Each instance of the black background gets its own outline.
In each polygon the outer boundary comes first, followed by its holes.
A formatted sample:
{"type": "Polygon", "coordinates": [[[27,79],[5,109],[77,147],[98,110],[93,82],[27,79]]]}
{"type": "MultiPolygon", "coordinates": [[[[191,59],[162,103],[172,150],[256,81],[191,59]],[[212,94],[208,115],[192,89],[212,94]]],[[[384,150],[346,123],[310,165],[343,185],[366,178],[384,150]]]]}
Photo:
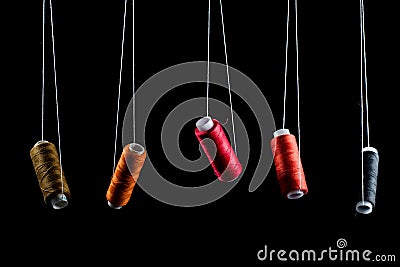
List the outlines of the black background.
{"type": "MultiPolygon", "coordinates": [[[[298,17],[301,133],[302,159],[310,194],[298,200],[288,201],[280,195],[273,167],[259,189],[250,194],[248,187],[251,177],[251,165],[235,188],[222,198],[207,205],[189,208],[171,206],[154,199],[137,186],[128,205],[120,210],[113,210],[107,206],[105,195],[112,173],[124,1],[57,1],[53,2],[57,78],[60,118],[62,162],[72,195],[68,206],[61,210],[54,210],[44,204],[28,151],[41,137],[42,11],[42,1],[20,1],[3,7],[3,76],[3,133],[10,136],[3,138],[6,146],[3,164],[5,184],[2,188],[4,207],[4,233],[11,237],[7,251],[23,254],[30,251],[36,253],[34,261],[43,262],[42,257],[62,262],[120,261],[132,266],[141,260],[149,263],[162,262],[166,264],[221,263],[231,264],[242,259],[248,265],[267,264],[257,261],[256,252],[265,245],[272,249],[322,249],[336,246],[336,239],[346,238],[349,248],[369,249],[377,253],[398,254],[398,180],[396,126],[398,113],[396,104],[398,43],[395,38],[398,23],[392,1],[366,1],[367,60],[370,134],[371,145],[379,150],[380,160],[376,209],[368,216],[355,215],[355,204],[359,199],[361,170],[359,1],[299,1],[298,17]]],[[[283,100],[287,1],[223,1],[229,65],[248,75],[261,89],[273,112],[277,127],[281,128],[283,100]]],[[[135,6],[135,85],[139,86],[157,72],[180,63],[207,60],[207,19],[208,1],[136,1],[135,6]]],[[[45,79],[46,83],[45,138],[58,145],[50,32],[47,22],[45,46],[45,79]]],[[[193,97],[201,97],[205,91],[203,85],[195,84],[174,91],[157,105],[160,116],[152,116],[150,124],[155,130],[147,138],[155,140],[147,150],[150,155],[160,153],[157,143],[160,137],[158,128],[174,105],[166,105],[169,99],[175,104],[193,97]]],[[[294,13],[293,11],[289,45],[287,126],[293,134],[297,132],[295,89],[294,13]]],[[[132,84],[132,30],[131,25],[132,13],[129,4],[120,105],[124,111],[130,100],[132,84]]],[[[211,36],[211,61],[225,63],[219,2],[212,1],[211,36]]],[[[184,147],[184,154],[193,158],[199,155],[193,122],[181,133],[194,148],[184,147]]],[[[177,179],[175,183],[188,186],[197,184],[199,177],[212,177],[212,169],[194,175],[195,183],[177,179]]],[[[256,127],[250,119],[248,123],[254,134],[252,146],[256,151],[260,141],[256,127]]],[[[160,167],[173,176],[175,170],[161,159],[160,167]]],[[[247,111],[238,104],[237,113],[245,117],[247,111]]],[[[257,151],[250,159],[257,162],[257,151]]],[[[228,101],[227,96],[218,96],[221,100],[228,101]]],[[[123,149],[118,145],[117,156],[123,149]]],[[[24,257],[13,257],[16,262],[24,257]]]]}

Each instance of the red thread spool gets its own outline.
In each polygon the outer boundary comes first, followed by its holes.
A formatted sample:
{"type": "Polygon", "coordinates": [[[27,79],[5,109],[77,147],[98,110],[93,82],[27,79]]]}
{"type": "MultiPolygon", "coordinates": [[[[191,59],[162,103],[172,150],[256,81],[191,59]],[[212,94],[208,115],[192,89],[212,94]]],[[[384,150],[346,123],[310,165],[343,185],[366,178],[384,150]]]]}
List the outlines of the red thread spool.
{"type": "Polygon", "coordinates": [[[237,157],[225,133],[223,128],[220,123],[216,120],[210,117],[206,116],[197,121],[196,124],[195,134],[202,147],[208,158],[211,164],[215,174],[220,181],[228,182],[233,181],[241,174],[242,170],[242,166],[237,157]],[[215,160],[210,153],[213,145],[211,142],[204,142],[205,138],[209,138],[213,140],[216,147],[216,151],[215,160]]]}
{"type": "Polygon", "coordinates": [[[281,129],[274,132],[274,137],[271,141],[271,146],[278,180],[282,194],[289,199],[297,199],[308,193],[308,190],[302,165],[301,160],[299,162],[299,153],[296,139],[294,135],[290,134],[289,130],[285,129],[281,129]]]}

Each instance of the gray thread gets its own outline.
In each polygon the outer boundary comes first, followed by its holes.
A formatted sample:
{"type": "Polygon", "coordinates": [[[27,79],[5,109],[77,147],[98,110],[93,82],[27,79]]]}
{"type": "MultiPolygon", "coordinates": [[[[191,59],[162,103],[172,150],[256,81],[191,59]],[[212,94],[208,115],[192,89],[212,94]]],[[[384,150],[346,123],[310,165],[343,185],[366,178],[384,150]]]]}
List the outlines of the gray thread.
{"type": "Polygon", "coordinates": [[[377,186],[378,168],[379,160],[379,156],[377,153],[370,151],[364,151],[363,155],[365,163],[363,172],[364,171],[365,175],[364,177],[365,181],[364,182],[364,186],[363,190],[365,190],[365,200],[369,202],[374,206],[375,206],[376,194],[377,186]]]}

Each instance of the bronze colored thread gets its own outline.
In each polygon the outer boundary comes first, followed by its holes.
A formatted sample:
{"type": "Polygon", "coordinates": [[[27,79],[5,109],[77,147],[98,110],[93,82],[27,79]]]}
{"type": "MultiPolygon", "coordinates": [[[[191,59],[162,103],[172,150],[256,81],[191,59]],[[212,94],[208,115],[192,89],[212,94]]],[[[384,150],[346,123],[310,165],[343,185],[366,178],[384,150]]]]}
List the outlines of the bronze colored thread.
{"type": "Polygon", "coordinates": [[[54,207],[52,208],[59,209],[64,207],[68,204],[67,199],[69,199],[71,194],[67,183],[65,177],[64,173],[61,169],[58,153],[54,144],[47,141],[38,141],[30,151],[30,156],[38,179],[39,185],[43,195],[45,203],[54,207]]]}
{"type": "Polygon", "coordinates": [[[109,206],[113,208],[121,208],[127,204],[132,194],[133,189],[138,179],[146,157],[147,152],[141,145],[134,143],[130,144],[126,144],[124,148],[113,175],[107,192],[106,197],[108,201],[109,206]]]}

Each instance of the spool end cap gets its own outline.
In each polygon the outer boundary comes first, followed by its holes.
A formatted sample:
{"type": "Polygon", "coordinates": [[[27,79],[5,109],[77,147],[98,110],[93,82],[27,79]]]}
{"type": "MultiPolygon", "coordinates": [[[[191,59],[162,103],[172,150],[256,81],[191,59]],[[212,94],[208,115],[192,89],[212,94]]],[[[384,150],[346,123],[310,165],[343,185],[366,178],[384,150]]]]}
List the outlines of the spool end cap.
{"type": "Polygon", "coordinates": [[[294,190],[287,193],[287,198],[290,199],[298,199],[302,197],[303,195],[304,197],[304,192],[300,190],[294,190]]]}
{"type": "Polygon", "coordinates": [[[205,116],[197,121],[196,124],[197,129],[202,132],[205,132],[211,129],[214,125],[214,123],[211,117],[209,116],[205,116]]]}
{"type": "Polygon", "coordinates": [[[145,148],[141,145],[137,143],[131,143],[129,147],[129,150],[139,155],[141,155],[145,152],[145,148]]]}
{"type": "Polygon", "coordinates": [[[120,209],[123,207],[121,206],[116,206],[112,204],[112,203],[108,201],[108,206],[114,209],[120,209]]]}
{"type": "Polygon", "coordinates": [[[68,201],[66,196],[63,194],[58,194],[51,200],[51,204],[54,209],[61,209],[67,206],[68,205],[68,201]]]}
{"type": "Polygon", "coordinates": [[[367,201],[359,201],[356,205],[356,210],[358,213],[365,214],[370,214],[372,212],[373,208],[373,206],[371,202],[367,201]]]}
{"type": "Polygon", "coordinates": [[[288,129],[280,129],[278,130],[273,133],[274,138],[275,137],[283,135],[289,135],[290,133],[288,129]]]}

